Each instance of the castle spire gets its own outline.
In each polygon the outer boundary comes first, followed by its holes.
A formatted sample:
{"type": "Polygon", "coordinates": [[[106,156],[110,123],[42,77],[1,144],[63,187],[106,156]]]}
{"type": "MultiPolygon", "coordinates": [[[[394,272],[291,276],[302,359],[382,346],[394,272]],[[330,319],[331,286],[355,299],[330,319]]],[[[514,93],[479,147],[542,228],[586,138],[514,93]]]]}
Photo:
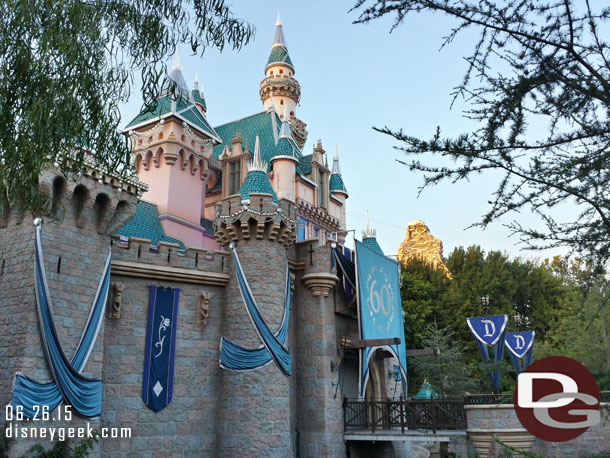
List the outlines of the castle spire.
{"type": "Polygon", "coordinates": [[[329,180],[329,191],[334,194],[339,193],[344,194],[344,197],[348,197],[347,191],[343,181],[339,164],[339,157],[338,148],[335,144],[335,149],[336,151],[333,159],[333,163],[332,170],[329,180]]]}
{"type": "Polygon", "coordinates": [[[278,11],[277,13],[276,28],[272,45],[272,48],[276,46],[282,46],[285,48],[287,47],[285,38],[284,37],[282,28],[282,24],[283,24],[280,18],[280,12],[278,11]]]}
{"type": "Polygon", "coordinates": [[[279,138],[287,137],[285,138],[292,138],[291,134],[289,121],[288,118],[288,106],[284,104],[284,112],[281,126],[279,136],[279,138]]]}
{"type": "Polygon", "coordinates": [[[261,159],[260,150],[260,142],[258,134],[256,137],[255,144],[254,154],[253,158],[250,162],[248,167],[248,171],[262,171],[266,173],[268,167],[266,162],[261,159]]]}
{"type": "Polygon", "coordinates": [[[376,230],[371,228],[370,222],[370,218],[368,210],[366,212],[366,228],[362,233],[362,235],[363,239],[368,238],[376,238],[376,230]]]}
{"type": "Polygon", "coordinates": [[[195,78],[193,84],[193,88],[194,90],[198,90],[199,88],[199,81],[198,72],[195,73],[195,78]]]}
{"type": "Polygon", "coordinates": [[[369,213],[367,209],[366,214],[366,229],[362,233],[362,243],[366,246],[374,251],[378,252],[380,254],[385,256],[383,252],[376,239],[376,230],[371,227],[369,213]]]}

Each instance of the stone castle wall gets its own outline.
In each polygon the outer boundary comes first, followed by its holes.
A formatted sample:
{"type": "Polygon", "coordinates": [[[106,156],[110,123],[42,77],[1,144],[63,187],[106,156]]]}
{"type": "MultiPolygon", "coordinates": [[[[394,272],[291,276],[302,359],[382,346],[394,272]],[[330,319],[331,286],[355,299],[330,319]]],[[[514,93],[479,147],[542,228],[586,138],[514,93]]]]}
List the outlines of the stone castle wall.
{"type": "MultiPolygon", "coordinates": [[[[283,307],[285,260],[289,258],[294,281],[288,342],[293,356],[293,376],[287,379],[273,363],[249,374],[232,374],[219,368],[219,343],[221,334],[253,347],[253,325],[245,314],[235,281],[231,257],[225,252],[208,253],[204,250],[189,250],[179,255],[177,246],[161,242],[157,250],[151,250],[149,241],[130,239],[129,249],[113,245],[111,282],[123,284],[119,318],[110,318],[109,303],[96,343],[83,374],[103,379],[102,419],[92,421],[92,427],[131,428],[132,435],[129,439],[101,438],[91,456],[113,457],[242,456],[344,456],[346,449],[342,436],[341,391],[334,397],[339,373],[331,370],[331,362],[339,364],[335,311],[342,295],[317,295],[303,280],[304,275],[321,273],[330,275],[330,250],[325,247],[317,249],[317,241],[304,242],[286,249],[281,243],[255,239],[240,242],[238,250],[246,274],[265,317],[272,329],[278,327],[283,307]],[[180,288],[172,402],[158,414],[147,408],[141,398],[149,292],[151,284],[180,288]],[[210,293],[209,312],[206,326],[198,322],[198,292],[210,293]]],[[[43,227],[43,246],[55,321],[66,356],[70,358],[81,336],[109,247],[113,229],[124,224],[135,213],[136,197],[86,176],[68,186],[63,194],[61,218],[55,223],[46,218],[43,227]],[[86,191],[83,199],[74,198],[74,188],[81,183],[86,191]]],[[[13,210],[0,226],[0,231],[0,306],[4,312],[0,317],[0,401],[4,407],[10,400],[13,376],[19,370],[41,381],[51,379],[41,342],[33,288],[35,228],[31,217],[13,210]]],[[[12,450],[14,457],[24,453],[39,440],[20,440],[12,450]]],[[[45,177],[48,190],[52,194],[54,174],[45,177]]],[[[71,426],[86,422],[75,415],[71,426]]],[[[56,420],[48,426],[61,426],[56,420]]]]}

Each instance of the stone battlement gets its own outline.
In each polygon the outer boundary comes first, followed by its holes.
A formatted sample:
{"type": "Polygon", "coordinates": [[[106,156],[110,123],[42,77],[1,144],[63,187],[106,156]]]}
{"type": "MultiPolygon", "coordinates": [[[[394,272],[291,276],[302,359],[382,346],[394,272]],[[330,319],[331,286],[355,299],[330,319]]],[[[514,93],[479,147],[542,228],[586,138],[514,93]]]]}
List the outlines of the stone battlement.
{"type": "Polygon", "coordinates": [[[240,195],[234,195],[222,200],[216,207],[215,238],[221,246],[225,246],[234,241],[253,238],[259,239],[278,240],[287,247],[291,246],[296,240],[297,215],[294,203],[285,199],[280,199],[278,204],[274,203],[271,195],[262,193],[250,193],[250,203],[242,205],[240,195]]]}
{"type": "MultiPolygon", "coordinates": [[[[169,267],[219,273],[227,271],[226,262],[227,252],[218,250],[213,252],[200,248],[188,248],[182,253],[178,244],[160,241],[156,249],[151,246],[151,240],[130,236],[127,248],[116,243],[113,252],[113,267],[119,263],[128,263],[141,265],[140,269],[145,269],[146,265],[162,267],[169,267]]],[[[113,236],[114,241],[118,240],[120,236],[113,236]]]]}

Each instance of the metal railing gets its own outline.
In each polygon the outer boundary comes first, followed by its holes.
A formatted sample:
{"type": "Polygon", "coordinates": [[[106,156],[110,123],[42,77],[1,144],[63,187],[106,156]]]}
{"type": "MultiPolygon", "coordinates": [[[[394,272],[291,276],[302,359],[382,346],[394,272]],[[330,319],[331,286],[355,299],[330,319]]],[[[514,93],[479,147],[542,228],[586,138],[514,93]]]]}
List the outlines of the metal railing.
{"type": "Polygon", "coordinates": [[[392,401],[350,400],[345,397],[343,402],[344,420],[344,432],[351,430],[370,430],[374,433],[380,430],[400,430],[403,434],[406,429],[431,429],[435,434],[437,430],[459,430],[466,429],[466,418],[463,400],[404,400],[392,401]]]}

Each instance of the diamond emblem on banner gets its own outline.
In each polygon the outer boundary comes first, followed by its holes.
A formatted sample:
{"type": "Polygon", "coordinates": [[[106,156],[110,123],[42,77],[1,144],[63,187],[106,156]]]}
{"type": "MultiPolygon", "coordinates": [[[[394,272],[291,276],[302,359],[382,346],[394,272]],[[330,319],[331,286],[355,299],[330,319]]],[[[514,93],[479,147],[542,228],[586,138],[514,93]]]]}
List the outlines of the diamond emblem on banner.
{"type": "Polygon", "coordinates": [[[163,388],[159,382],[158,380],[157,382],[153,388],[153,390],[156,396],[158,397],[163,390],[163,388]]]}

